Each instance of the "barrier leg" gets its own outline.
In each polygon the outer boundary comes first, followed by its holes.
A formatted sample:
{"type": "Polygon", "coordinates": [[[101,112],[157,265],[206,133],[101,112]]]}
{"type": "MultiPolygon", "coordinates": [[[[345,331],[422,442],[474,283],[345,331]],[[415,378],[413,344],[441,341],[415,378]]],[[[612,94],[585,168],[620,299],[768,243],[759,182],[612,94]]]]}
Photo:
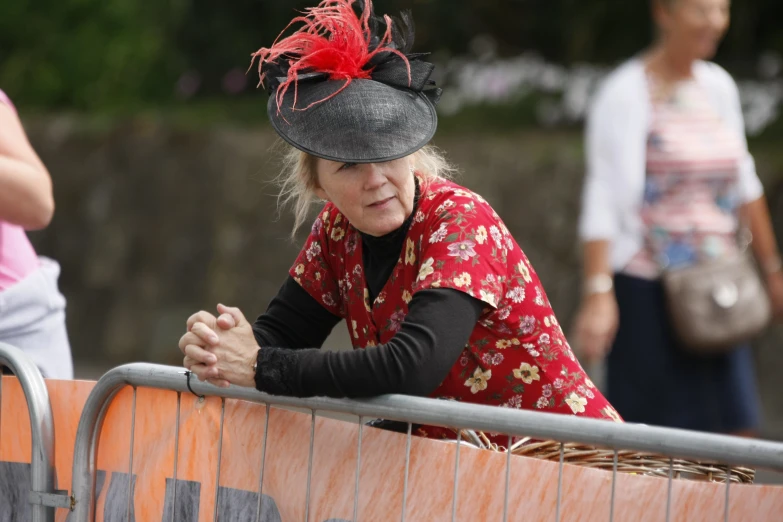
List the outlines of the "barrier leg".
{"type": "Polygon", "coordinates": [[[458,494],[458,485],[459,463],[459,456],[460,452],[461,438],[462,430],[458,430],[457,437],[455,459],[454,487],[453,491],[452,510],[452,522],[456,521],[457,508],[458,494]]]}
{"type": "Polygon", "coordinates": [[[54,437],[53,417],[47,389],[43,378],[39,370],[31,360],[19,349],[4,343],[0,343],[0,366],[7,366],[19,380],[26,399],[30,420],[32,440],[31,471],[31,488],[28,501],[32,504],[32,522],[54,522],[55,507],[71,507],[68,495],[60,494],[55,490],[54,437]]]}

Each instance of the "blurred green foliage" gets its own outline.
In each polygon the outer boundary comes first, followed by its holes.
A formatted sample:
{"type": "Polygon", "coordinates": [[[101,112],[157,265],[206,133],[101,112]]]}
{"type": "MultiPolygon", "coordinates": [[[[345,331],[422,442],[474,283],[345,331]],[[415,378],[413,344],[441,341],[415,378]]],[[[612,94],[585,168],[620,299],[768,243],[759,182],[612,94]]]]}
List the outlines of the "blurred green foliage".
{"type": "MultiPolygon", "coordinates": [[[[297,0],[73,0],[1,0],[0,5],[0,86],[26,107],[96,111],[133,111],[136,107],[171,103],[184,93],[201,99],[225,95],[227,74],[245,73],[252,50],[270,44],[296,11],[314,3],[297,0]]],[[[417,50],[433,51],[438,58],[473,53],[476,36],[491,36],[501,57],[533,50],[555,63],[613,63],[643,48],[651,38],[648,1],[635,0],[507,0],[496,2],[482,0],[376,0],[376,11],[395,14],[402,9],[412,9],[417,25],[417,50]]],[[[783,35],[778,26],[783,17],[783,3],[778,0],[747,0],[732,3],[733,25],[717,59],[739,74],[752,75],[760,52],[770,50],[783,54],[783,35]]],[[[252,96],[253,88],[233,91],[240,96],[252,96]]],[[[254,87],[256,77],[252,71],[248,74],[247,87],[254,87]]]]}

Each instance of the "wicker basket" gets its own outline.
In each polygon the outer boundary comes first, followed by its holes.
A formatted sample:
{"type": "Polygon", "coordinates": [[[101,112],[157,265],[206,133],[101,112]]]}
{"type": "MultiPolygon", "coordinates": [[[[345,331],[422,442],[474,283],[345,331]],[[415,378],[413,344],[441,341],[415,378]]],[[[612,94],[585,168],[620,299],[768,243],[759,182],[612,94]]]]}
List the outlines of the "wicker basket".
{"type": "MultiPolygon", "coordinates": [[[[662,477],[668,477],[671,469],[674,478],[725,483],[728,476],[731,483],[752,484],[756,473],[753,469],[716,464],[702,463],[659,455],[625,450],[617,451],[617,472],[662,477]]],[[[563,448],[563,463],[610,471],[614,469],[614,451],[575,443],[564,443],[563,448]]],[[[519,440],[511,446],[510,452],[514,455],[530,457],[550,461],[560,462],[561,443],[554,441],[539,441],[528,437],[519,440]]],[[[476,447],[504,453],[507,449],[492,443],[484,433],[470,430],[462,430],[461,439],[467,443],[476,447]]]]}

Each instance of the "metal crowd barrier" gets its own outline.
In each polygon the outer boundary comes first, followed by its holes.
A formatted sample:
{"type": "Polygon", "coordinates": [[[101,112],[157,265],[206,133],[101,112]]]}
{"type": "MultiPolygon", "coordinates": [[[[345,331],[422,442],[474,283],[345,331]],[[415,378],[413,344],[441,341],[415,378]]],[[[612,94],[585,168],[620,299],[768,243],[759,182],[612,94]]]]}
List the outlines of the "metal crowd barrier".
{"type": "MultiPolygon", "coordinates": [[[[357,446],[357,461],[353,520],[357,512],[363,419],[378,418],[408,422],[402,517],[404,522],[411,446],[411,427],[413,423],[508,434],[510,442],[512,435],[521,435],[560,442],[560,464],[555,520],[560,521],[564,442],[574,442],[614,449],[610,522],[614,520],[614,497],[618,450],[632,450],[666,455],[671,459],[678,457],[783,471],[783,444],[757,440],[632,424],[623,424],[591,419],[406,396],[392,395],[363,400],[316,398],[303,399],[272,396],[251,389],[235,387],[224,389],[191,378],[189,385],[183,369],[144,363],[136,363],[118,367],[105,374],[98,382],[86,402],[80,420],[76,438],[73,466],[73,491],[69,499],[73,512],[70,520],[77,522],[94,521],[97,447],[103,421],[113,397],[125,386],[153,388],[244,400],[267,405],[267,413],[271,405],[307,409],[312,413],[305,516],[308,521],[316,412],[337,412],[356,416],[360,419],[357,446]]],[[[452,520],[456,519],[460,437],[457,437],[454,491],[452,501],[452,520]]],[[[508,452],[505,481],[504,521],[508,519],[508,497],[511,460],[508,452]]],[[[668,493],[666,503],[666,521],[670,519],[673,472],[670,464],[668,493]]],[[[726,480],[725,521],[729,520],[729,489],[731,480],[726,480]]],[[[264,463],[262,456],[258,512],[260,518],[264,463]]],[[[265,455],[269,425],[267,414],[263,443],[265,455]]]]}
{"type": "MultiPolygon", "coordinates": [[[[33,505],[31,509],[33,522],[54,522],[54,500],[58,497],[55,488],[54,445],[54,434],[53,417],[47,389],[41,373],[34,363],[19,349],[4,343],[0,343],[0,366],[7,366],[18,379],[26,399],[30,420],[32,443],[31,467],[30,471],[31,487],[29,494],[29,502],[33,505]]],[[[2,392],[2,381],[0,381],[0,395],[2,392]]]]}

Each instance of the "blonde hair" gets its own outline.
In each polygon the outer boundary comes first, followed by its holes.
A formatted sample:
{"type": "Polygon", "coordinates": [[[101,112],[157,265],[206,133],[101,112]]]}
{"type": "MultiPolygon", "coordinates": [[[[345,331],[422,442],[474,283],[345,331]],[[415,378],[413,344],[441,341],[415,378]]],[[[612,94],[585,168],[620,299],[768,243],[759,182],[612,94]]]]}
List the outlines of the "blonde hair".
{"type": "MultiPolygon", "coordinates": [[[[318,187],[317,174],[317,157],[289,146],[282,154],[282,170],[275,180],[279,188],[278,197],[278,210],[290,205],[294,216],[294,222],[290,238],[294,239],[297,230],[307,221],[310,209],[313,204],[319,201],[314,192],[318,187]]],[[[425,183],[435,179],[451,179],[458,170],[446,160],[442,151],[431,145],[427,145],[412,154],[414,170],[425,183]]]]}

